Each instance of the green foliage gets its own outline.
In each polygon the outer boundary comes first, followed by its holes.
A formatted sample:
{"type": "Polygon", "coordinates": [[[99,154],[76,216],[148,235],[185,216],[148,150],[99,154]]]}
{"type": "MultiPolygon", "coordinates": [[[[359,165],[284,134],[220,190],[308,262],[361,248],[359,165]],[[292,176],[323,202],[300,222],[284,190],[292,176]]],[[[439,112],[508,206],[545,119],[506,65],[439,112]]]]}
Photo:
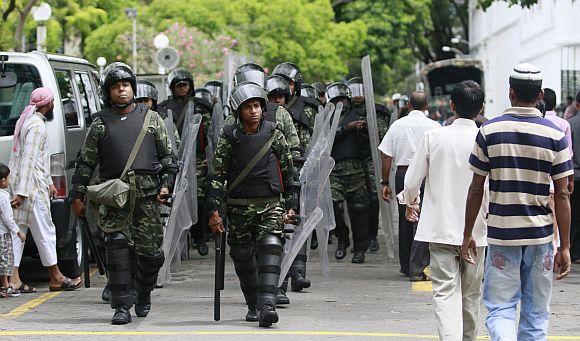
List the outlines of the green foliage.
{"type": "Polygon", "coordinates": [[[494,2],[501,1],[508,3],[510,6],[515,5],[519,5],[525,8],[529,8],[534,5],[537,4],[538,0],[478,0],[477,2],[478,6],[484,10],[485,10],[491,6],[494,2]]]}

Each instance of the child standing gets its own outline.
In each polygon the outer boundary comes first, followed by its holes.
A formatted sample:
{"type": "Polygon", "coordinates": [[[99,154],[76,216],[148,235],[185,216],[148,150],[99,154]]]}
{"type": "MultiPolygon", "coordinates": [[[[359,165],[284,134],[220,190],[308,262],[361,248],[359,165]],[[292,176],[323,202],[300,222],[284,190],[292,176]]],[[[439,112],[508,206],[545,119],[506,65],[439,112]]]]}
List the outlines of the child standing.
{"type": "Polygon", "coordinates": [[[0,297],[4,298],[9,297],[15,297],[20,295],[19,291],[9,286],[8,277],[13,274],[14,260],[12,238],[12,234],[16,234],[23,243],[26,239],[26,235],[20,231],[17,225],[14,221],[12,208],[10,204],[10,196],[7,190],[9,183],[8,177],[10,173],[10,169],[5,165],[0,162],[0,268],[1,284],[0,297]]]}

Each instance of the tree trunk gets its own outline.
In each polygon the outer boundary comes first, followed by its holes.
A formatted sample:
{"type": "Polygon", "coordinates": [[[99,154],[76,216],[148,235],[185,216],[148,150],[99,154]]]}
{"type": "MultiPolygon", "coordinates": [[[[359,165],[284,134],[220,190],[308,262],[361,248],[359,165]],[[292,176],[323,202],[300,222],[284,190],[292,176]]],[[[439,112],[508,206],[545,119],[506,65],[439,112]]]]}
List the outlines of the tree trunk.
{"type": "Polygon", "coordinates": [[[20,12],[18,23],[16,28],[14,36],[15,48],[14,50],[18,52],[23,52],[21,44],[24,27],[27,18],[31,11],[33,6],[39,1],[37,0],[29,0],[24,8],[20,12]]]}

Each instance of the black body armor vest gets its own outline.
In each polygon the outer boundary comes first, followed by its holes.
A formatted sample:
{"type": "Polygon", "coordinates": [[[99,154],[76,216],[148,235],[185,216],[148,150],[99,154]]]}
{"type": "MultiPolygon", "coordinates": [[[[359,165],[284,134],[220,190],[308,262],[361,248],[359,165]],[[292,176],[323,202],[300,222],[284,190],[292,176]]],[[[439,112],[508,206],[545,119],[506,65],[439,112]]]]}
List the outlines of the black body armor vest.
{"type": "MultiPolygon", "coordinates": [[[[237,187],[233,189],[229,195],[230,198],[257,198],[274,197],[283,192],[283,188],[279,161],[271,147],[269,150],[240,183],[237,187]]],[[[232,183],[252,159],[275,133],[276,123],[267,121],[263,121],[260,128],[256,134],[248,135],[233,125],[224,127],[224,133],[228,138],[232,144],[233,150],[231,158],[229,162],[228,179],[228,183],[232,183]]]]}
{"type": "MultiPolygon", "coordinates": [[[[361,159],[361,149],[359,144],[360,140],[357,136],[356,130],[347,131],[343,136],[337,136],[335,139],[331,154],[335,161],[339,161],[349,159],[361,159]]],[[[339,118],[339,129],[344,129],[349,123],[362,119],[355,110],[349,110],[348,112],[339,118]]]]}
{"type": "MultiPolygon", "coordinates": [[[[148,109],[144,104],[137,104],[135,110],[126,115],[120,115],[113,112],[109,109],[106,109],[99,114],[105,125],[105,134],[103,138],[99,143],[99,173],[101,179],[114,179],[120,177],[129,157],[130,153],[141,130],[144,122],[145,115],[148,109]]],[[[130,169],[134,170],[136,174],[157,174],[161,171],[162,166],[159,160],[154,134],[148,131],[145,135],[141,146],[133,164],[130,169]]]]}
{"type": "Polygon", "coordinates": [[[312,129],[313,123],[306,115],[304,112],[305,106],[312,106],[316,108],[318,107],[314,99],[308,98],[302,96],[298,96],[292,106],[287,108],[294,122],[298,123],[308,129],[311,135],[313,133],[312,129]]]}

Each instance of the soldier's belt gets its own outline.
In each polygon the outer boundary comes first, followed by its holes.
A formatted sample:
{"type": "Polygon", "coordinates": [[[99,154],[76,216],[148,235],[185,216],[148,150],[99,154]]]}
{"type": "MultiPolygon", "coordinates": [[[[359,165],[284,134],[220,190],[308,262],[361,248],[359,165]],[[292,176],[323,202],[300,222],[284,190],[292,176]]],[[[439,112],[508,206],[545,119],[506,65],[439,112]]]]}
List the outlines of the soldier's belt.
{"type": "Polygon", "coordinates": [[[277,196],[275,197],[253,198],[228,198],[227,201],[228,206],[229,205],[240,206],[245,206],[255,204],[273,204],[277,203],[281,201],[281,196],[277,196]]]}

